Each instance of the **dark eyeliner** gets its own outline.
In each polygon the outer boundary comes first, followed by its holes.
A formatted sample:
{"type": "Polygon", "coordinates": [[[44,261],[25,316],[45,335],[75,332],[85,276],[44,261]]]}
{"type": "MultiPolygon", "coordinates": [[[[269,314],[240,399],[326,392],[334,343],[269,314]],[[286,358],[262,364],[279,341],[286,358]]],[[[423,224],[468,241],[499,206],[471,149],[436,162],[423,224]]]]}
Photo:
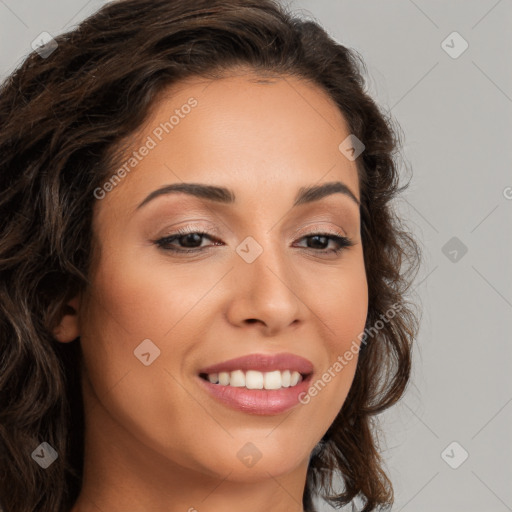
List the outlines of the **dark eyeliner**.
{"type": "MultiPolygon", "coordinates": [[[[173,252],[177,254],[198,253],[211,248],[212,246],[192,248],[192,249],[172,247],[169,244],[184,236],[191,234],[199,235],[202,238],[207,238],[213,241],[218,245],[219,240],[214,237],[209,233],[202,230],[182,228],[173,233],[152,242],[163,250],[173,252]]],[[[334,241],[338,246],[338,248],[332,249],[317,249],[306,247],[300,247],[298,248],[309,250],[321,254],[337,254],[349,247],[355,245],[353,241],[348,237],[336,235],[331,233],[317,232],[302,236],[299,240],[317,237],[323,237],[334,241]]]]}

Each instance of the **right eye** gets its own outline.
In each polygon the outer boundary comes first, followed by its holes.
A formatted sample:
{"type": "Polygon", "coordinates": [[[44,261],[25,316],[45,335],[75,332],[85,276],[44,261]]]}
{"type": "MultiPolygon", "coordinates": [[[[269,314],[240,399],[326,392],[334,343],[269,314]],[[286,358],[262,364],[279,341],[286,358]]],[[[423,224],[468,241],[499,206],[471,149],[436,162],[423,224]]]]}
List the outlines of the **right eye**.
{"type": "Polygon", "coordinates": [[[208,233],[203,231],[193,231],[186,229],[179,229],[177,232],[155,241],[156,244],[165,251],[170,251],[182,253],[188,253],[201,251],[207,247],[200,247],[201,238],[208,238],[211,240],[218,240],[208,233]],[[171,243],[177,241],[185,245],[185,248],[181,248],[171,245],[171,243]],[[197,246],[198,242],[200,246],[197,246]]]}

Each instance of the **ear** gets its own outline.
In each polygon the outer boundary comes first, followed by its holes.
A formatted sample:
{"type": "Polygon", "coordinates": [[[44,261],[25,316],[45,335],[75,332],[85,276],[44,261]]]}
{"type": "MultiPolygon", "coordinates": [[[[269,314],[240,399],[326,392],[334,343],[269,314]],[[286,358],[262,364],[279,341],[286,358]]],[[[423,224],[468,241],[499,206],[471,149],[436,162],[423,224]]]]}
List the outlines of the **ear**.
{"type": "Polygon", "coordinates": [[[80,298],[78,295],[68,302],[65,307],[59,323],[53,330],[53,337],[60,342],[65,343],[73,341],[80,335],[79,320],[79,316],[78,314],[80,302],[80,298]]]}

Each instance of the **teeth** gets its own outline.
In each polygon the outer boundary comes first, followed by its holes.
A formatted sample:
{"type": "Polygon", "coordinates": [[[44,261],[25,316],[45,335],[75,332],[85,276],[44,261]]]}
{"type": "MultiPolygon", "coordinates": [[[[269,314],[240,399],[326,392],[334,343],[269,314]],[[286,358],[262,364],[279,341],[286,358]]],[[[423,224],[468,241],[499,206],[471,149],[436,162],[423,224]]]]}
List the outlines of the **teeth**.
{"type": "Polygon", "coordinates": [[[289,371],[291,370],[280,371],[262,372],[250,370],[245,373],[241,370],[236,370],[231,372],[223,372],[208,374],[207,378],[211,383],[235,387],[245,387],[248,389],[261,389],[274,390],[294,386],[303,380],[301,374],[297,371],[289,371]]]}
{"type": "Polygon", "coordinates": [[[282,383],[281,372],[279,371],[275,371],[271,372],[268,372],[264,374],[264,388],[267,389],[279,389],[282,387],[282,383]]]}
{"type": "Polygon", "coordinates": [[[222,385],[229,385],[230,381],[230,374],[227,372],[220,372],[219,375],[219,383],[222,385]]]}
{"type": "Polygon", "coordinates": [[[208,374],[208,379],[210,382],[215,384],[219,382],[219,375],[216,373],[211,373],[213,374],[208,374]]]}
{"type": "Polygon", "coordinates": [[[263,389],[264,385],[264,376],[262,372],[256,371],[247,371],[245,378],[245,385],[247,389],[263,389]]]}
{"type": "Polygon", "coordinates": [[[234,387],[242,387],[246,386],[246,378],[244,374],[241,370],[239,370],[231,372],[229,381],[229,385],[230,385],[234,387]]]}

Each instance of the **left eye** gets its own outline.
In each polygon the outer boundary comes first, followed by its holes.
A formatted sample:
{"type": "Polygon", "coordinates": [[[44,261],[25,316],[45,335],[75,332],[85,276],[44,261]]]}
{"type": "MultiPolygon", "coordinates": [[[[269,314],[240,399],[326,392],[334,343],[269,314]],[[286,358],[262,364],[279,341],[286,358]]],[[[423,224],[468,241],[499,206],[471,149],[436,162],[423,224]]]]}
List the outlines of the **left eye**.
{"type": "MultiPolygon", "coordinates": [[[[175,233],[155,241],[154,243],[163,250],[178,253],[187,253],[200,252],[213,246],[200,247],[202,238],[207,238],[215,242],[215,245],[223,245],[220,241],[208,233],[199,231],[179,231],[175,233]],[[170,245],[177,240],[184,248],[177,247],[176,245],[170,245]]],[[[331,249],[327,249],[323,247],[302,247],[321,253],[338,253],[344,249],[353,245],[352,240],[346,237],[330,233],[312,233],[301,238],[300,240],[305,240],[310,239],[314,246],[323,245],[328,245],[330,241],[334,242],[336,247],[331,249]]]]}
{"type": "Polygon", "coordinates": [[[202,238],[207,238],[213,241],[217,239],[205,232],[182,232],[178,231],[178,232],[160,239],[155,242],[158,246],[165,250],[180,252],[194,252],[203,249],[195,244],[199,243],[199,246],[202,238]],[[181,249],[170,244],[176,240],[185,245],[186,249],[181,249]]]}

